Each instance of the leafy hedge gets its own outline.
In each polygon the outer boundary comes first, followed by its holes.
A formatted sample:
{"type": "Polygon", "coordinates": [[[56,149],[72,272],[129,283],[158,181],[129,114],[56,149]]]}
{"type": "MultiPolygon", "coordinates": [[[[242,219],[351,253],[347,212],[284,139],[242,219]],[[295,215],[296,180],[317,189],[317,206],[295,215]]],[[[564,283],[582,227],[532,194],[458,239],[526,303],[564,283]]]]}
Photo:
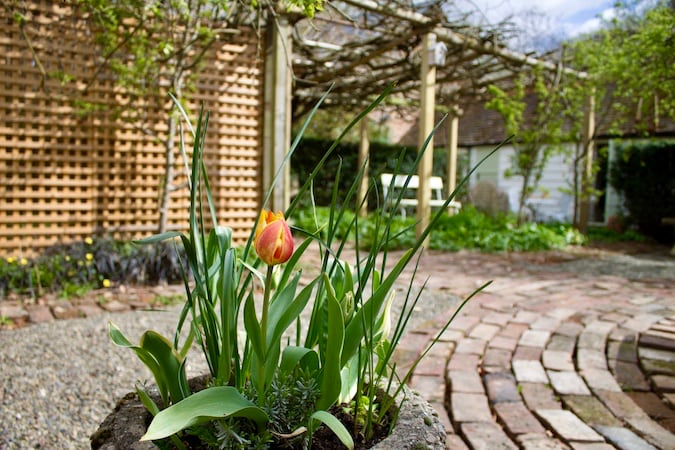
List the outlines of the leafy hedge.
{"type": "Polygon", "coordinates": [[[629,213],[629,219],[637,226],[639,231],[662,242],[673,242],[673,227],[661,225],[661,219],[665,217],[675,217],[675,141],[650,141],[643,143],[628,143],[619,147],[619,154],[610,169],[610,182],[615,189],[624,195],[625,205],[629,213]]]}
{"type": "MultiPolygon", "coordinates": [[[[359,172],[358,156],[359,144],[351,142],[340,142],[321,170],[320,183],[314,185],[314,199],[317,205],[326,206],[330,204],[336,176],[340,167],[340,176],[338,188],[342,194],[346,193],[359,172]]],[[[398,173],[410,173],[417,155],[417,149],[398,145],[394,145],[376,142],[370,142],[369,173],[370,180],[380,188],[379,179],[381,173],[396,171],[400,155],[402,156],[398,173]]],[[[308,137],[304,137],[291,158],[291,172],[301,182],[306,179],[334,141],[308,137]]],[[[434,150],[434,175],[445,179],[446,153],[444,149],[439,148],[434,150]]],[[[376,192],[371,192],[368,201],[371,209],[378,204],[376,192]]]]}

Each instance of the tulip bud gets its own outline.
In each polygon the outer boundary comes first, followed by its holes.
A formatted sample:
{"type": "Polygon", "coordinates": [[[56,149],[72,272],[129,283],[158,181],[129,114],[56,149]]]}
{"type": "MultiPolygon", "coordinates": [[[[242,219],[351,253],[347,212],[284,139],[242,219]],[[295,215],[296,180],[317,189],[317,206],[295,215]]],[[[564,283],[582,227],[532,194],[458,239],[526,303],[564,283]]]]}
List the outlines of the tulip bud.
{"type": "Polygon", "coordinates": [[[263,209],[256,230],[254,241],[254,247],[257,254],[261,260],[270,266],[286,262],[292,256],[294,243],[290,229],[281,212],[274,213],[263,209]]]}

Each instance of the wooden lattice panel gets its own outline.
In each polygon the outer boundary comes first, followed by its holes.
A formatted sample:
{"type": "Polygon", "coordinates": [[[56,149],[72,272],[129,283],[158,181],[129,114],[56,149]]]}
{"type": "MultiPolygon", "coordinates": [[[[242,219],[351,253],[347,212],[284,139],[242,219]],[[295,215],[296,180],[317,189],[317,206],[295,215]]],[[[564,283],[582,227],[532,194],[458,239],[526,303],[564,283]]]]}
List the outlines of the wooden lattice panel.
{"type": "MultiPolygon", "coordinates": [[[[167,95],[136,104],[114,85],[109,74],[101,72],[83,95],[83,81],[62,83],[56,76],[43,77],[19,28],[3,9],[0,36],[2,66],[0,73],[0,256],[30,255],[49,245],[105,234],[127,239],[149,235],[158,228],[160,191],[163,186],[166,156],[161,141],[151,136],[148,130],[161,136],[166,133],[169,103],[167,95]],[[145,132],[141,131],[138,119],[130,123],[112,113],[121,104],[132,104],[131,111],[143,111],[145,132]],[[76,100],[87,102],[94,107],[85,115],[76,100]]],[[[258,54],[257,33],[244,29],[232,42],[217,44],[212,50],[197,83],[191,110],[196,112],[202,102],[211,113],[206,154],[211,183],[221,224],[231,226],[238,241],[247,237],[259,206],[261,180],[262,61],[258,54]]],[[[78,80],[93,79],[96,57],[87,25],[79,13],[59,2],[31,1],[22,3],[28,21],[24,29],[46,72],[50,74],[68,73],[78,80]]],[[[186,229],[188,198],[187,187],[173,193],[169,217],[169,229],[186,229]]],[[[183,164],[176,144],[176,170],[182,171],[183,164]]]]}

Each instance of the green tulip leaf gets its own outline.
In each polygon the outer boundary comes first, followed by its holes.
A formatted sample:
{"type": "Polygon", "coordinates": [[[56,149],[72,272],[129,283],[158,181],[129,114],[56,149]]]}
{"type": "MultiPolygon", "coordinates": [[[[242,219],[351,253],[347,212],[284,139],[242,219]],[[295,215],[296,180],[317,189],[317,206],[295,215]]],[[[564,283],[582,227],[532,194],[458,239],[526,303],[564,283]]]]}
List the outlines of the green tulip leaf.
{"type": "Polygon", "coordinates": [[[345,330],[342,311],[339,303],[335,297],[328,295],[326,300],[328,317],[327,318],[327,331],[325,351],[325,357],[323,363],[320,384],[320,397],[317,401],[316,407],[319,409],[327,409],[334,404],[341,392],[341,357],[345,335],[345,330]]]}
{"type": "Polygon", "coordinates": [[[282,353],[281,361],[279,369],[281,374],[288,374],[293,372],[297,367],[308,370],[311,373],[315,373],[319,367],[319,361],[317,353],[314,350],[299,346],[287,346],[282,353]]]}
{"type": "Polygon", "coordinates": [[[348,449],[352,450],[354,447],[354,443],[351,435],[344,425],[334,416],[326,411],[320,410],[311,415],[311,419],[320,421],[328,427],[348,449]]]}
{"type": "Polygon", "coordinates": [[[264,411],[256,406],[232,386],[220,386],[205,389],[194,394],[158,413],[154,418],[141,440],[145,441],[162,439],[172,435],[186,428],[219,418],[234,417],[240,417],[248,419],[255,423],[260,431],[269,420],[264,411]]]}

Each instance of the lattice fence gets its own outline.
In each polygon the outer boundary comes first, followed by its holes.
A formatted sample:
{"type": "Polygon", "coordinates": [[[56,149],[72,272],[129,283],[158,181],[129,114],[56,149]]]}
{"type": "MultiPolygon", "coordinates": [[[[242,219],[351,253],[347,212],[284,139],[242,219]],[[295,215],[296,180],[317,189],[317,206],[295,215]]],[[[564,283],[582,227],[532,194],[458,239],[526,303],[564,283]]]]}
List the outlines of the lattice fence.
{"type": "MultiPolygon", "coordinates": [[[[94,77],[96,55],[86,23],[61,1],[24,1],[29,20],[24,28],[25,35],[4,9],[0,29],[0,216],[0,256],[30,255],[49,245],[104,234],[126,239],[149,235],[158,229],[160,192],[164,182],[165,154],[160,141],[138,129],[138,123],[127,123],[111,113],[118,105],[133,102],[103,73],[94,77]],[[63,73],[74,75],[77,80],[96,79],[83,96],[79,94],[84,86],[58,78],[63,73]],[[31,53],[28,37],[48,75],[44,77],[31,53]],[[96,106],[83,114],[80,100],[96,106]]],[[[204,67],[193,96],[193,112],[201,101],[211,113],[207,143],[207,160],[221,224],[232,226],[236,240],[247,237],[260,202],[262,105],[262,59],[258,53],[257,33],[244,29],[232,42],[217,44],[204,67]]],[[[167,131],[168,96],[132,105],[132,111],[143,111],[145,129],[161,135],[167,131]]],[[[185,188],[173,193],[168,229],[185,229],[188,193],[185,188]]],[[[181,171],[182,161],[176,150],[177,169],[181,171]]]]}

